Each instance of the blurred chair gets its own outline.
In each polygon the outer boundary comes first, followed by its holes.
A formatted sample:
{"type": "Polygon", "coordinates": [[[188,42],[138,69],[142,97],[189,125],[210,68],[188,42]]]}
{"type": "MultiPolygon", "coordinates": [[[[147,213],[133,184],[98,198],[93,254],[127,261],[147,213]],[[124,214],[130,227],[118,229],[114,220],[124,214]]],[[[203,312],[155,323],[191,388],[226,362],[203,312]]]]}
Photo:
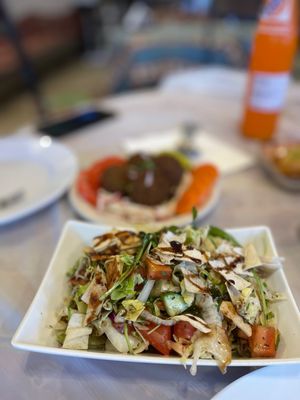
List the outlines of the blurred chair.
{"type": "Polygon", "coordinates": [[[0,24],[4,33],[9,41],[12,47],[15,52],[16,59],[23,78],[25,84],[27,88],[31,94],[36,107],[37,112],[41,120],[46,118],[46,108],[39,88],[37,76],[34,69],[21,40],[19,33],[14,23],[6,9],[5,4],[2,0],[0,0],[0,24]]]}
{"type": "Polygon", "coordinates": [[[252,20],[256,19],[260,8],[263,4],[263,0],[252,0],[248,1],[234,0],[214,0],[211,10],[211,15],[219,17],[233,17],[243,19],[248,19],[252,20]]]}
{"type": "Polygon", "coordinates": [[[245,68],[248,62],[253,25],[244,26],[242,30],[239,25],[233,27],[217,22],[208,21],[208,23],[199,25],[187,25],[175,25],[169,29],[154,28],[142,34],[129,37],[113,63],[115,70],[112,92],[117,92],[155,86],[169,73],[192,67],[219,65],[237,68],[245,68]]]}
{"type": "Polygon", "coordinates": [[[128,59],[120,65],[119,70],[115,78],[115,82],[112,89],[113,92],[121,92],[146,87],[151,87],[156,85],[160,80],[164,76],[170,72],[175,70],[187,68],[192,66],[212,64],[224,65],[229,66],[233,64],[229,54],[225,51],[188,44],[184,45],[179,44],[177,45],[165,45],[148,47],[139,49],[129,55],[128,59]]]}
{"type": "MultiPolygon", "coordinates": [[[[38,72],[45,71],[57,66],[74,55],[79,52],[82,46],[82,36],[78,12],[73,8],[62,8],[61,12],[46,14],[39,14],[33,9],[17,15],[13,13],[9,23],[9,29],[7,23],[3,22],[3,11],[2,13],[2,26],[0,32],[0,100],[6,98],[15,93],[24,87],[22,80],[19,73],[19,63],[20,57],[17,56],[15,43],[13,46],[11,33],[13,29],[17,32],[19,47],[22,46],[23,50],[27,55],[27,66],[30,61],[38,72]],[[10,32],[8,37],[8,28],[10,32]]],[[[8,12],[17,10],[16,2],[12,3],[1,0],[2,9],[8,16],[8,12]],[[3,8],[6,3],[7,11],[3,8]],[[10,8],[13,3],[15,8],[10,8]]],[[[26,5],[22,4],[21,8],[26,5]]]]}

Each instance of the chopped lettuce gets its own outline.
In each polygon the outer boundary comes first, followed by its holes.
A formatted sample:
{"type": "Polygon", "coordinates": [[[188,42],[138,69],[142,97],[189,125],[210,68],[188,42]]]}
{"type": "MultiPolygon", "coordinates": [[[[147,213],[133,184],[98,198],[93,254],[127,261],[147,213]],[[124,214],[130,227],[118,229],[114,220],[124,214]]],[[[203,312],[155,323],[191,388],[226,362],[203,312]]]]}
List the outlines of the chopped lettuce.
{"type": "Polygon", "coordinates": [[[132,321],[136,321],[145,308],[144,303],[138,300],[125,300],[121,302],[126,311],[125,319],[128,320],[132,321]]]}
{"type": "Polygon", "coordinates": [[[188,226],[183,229],[183,230],[186,234],[186,239],[185,244],[194,246],[195,248],[199,248],[201,242],[201,238],[202,239],[206,238],[208,229],[207,227],[201,228],[196,229],[190,226],[188,226]]]}
{"type": "Polygon", "coordinates": [[[262,311],[261,321],[263,325],[266,325],[267,323],[268,318],[267,317],[269,311],[267,301],[265,297],[264,288],[263,282],[259,276],[256,270],[254,268],[253,273],[253,275],[256,283],[257,293],[261,305],[262,311]]]}
{"type": "Polygon", "coordinates": [[[210,226],[208,231],[208,235],[212,237],[215,237],[223,239],[231,243],[235,246],[241,247],[239,246],[241,246],[237,240],[230,234],[223,230],[219,228],[214,226],[210,226]]]}
{"type": "Polygon", "coordinates": [[[135,285],[135,281],[134,276],[130,276],[119,285],[116,289],[112,291],[111,296],[110,296],[112,301],[117,301],[127,297],[134,296],[136,292],[135,291],[134,289],[135,285]]]}
{"type": "Polygon", "coordinates": [[[123,263],[126,268],[131,267],[134,261],[134,256],[130,255],[126,253],[124,255],[123,253],[120,257],[121,262],[123,263]]]}

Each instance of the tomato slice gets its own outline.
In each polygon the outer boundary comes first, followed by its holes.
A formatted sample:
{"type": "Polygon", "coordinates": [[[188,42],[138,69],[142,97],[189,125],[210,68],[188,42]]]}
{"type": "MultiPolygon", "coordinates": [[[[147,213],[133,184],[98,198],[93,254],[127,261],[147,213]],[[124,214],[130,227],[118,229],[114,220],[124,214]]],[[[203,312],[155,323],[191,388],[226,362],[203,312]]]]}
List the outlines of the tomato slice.
{"type": "Polygon", "coordinates": [[[196,331],[196,330],[190,323],[183,321],[179,321],[175,324],[174,329],[174,334],[178,339],[181,338],[185,339],[190,340],[196,331]]]}
{"type": "Polygon", "coordinates": [[[207,182],[213,181],[218,177],[219,173],[217,169],[214,165],[210,164],[204,164],[195,168],[192,172],[193,176],[197,179],[198,177],[200,181],[204,181],[203,180],[207,182]]]}
{"type": "Polygon", "coordinates": [[[140,332],[145,339],[148,340],[151,345],[162,354],[165,355],[169,355],[170,353],[170,349],[168,343],[170,341],[171,341],[172,334],[171,330],[171,326],[160,325],[160,326],[157,325],[153,323],[151,323],[146,327],[149,329],[145,330],[140,330],[140,332]]]}
{"type": "Polygon", "coordinates": [[[93,164],[87,169],[80,172],[77,178],[76,183],[76,189],[83,199],[95,207],[97,203],[97,191],[101,183],[101,176],[104,170],[111,166],[124,164],[124,160],[122,158],[115,156],[110,156],[93,164]]]}
{"type": "Polygon", "coordinates": [[[87,201],[89,203],[94,206],[96,206],[97,200],[97,189],[95,188],[90,184],[89,177],[88,173],[85,171],[81,171],[78,176],[76,182],[76,189],[83,199],[87,201]]]}
{"type": "Polygon", "coordinates": [[[208,200],[214,187],[218,177],[219,173],[215,166],[211,164],[204,164],[195,168],[192,172],[192,181],[188,188],[183,194],[179,200],[177,204],[176,211],[177,214],[187,213],[191,211],[193,207],[202,207],[208,200]]]}

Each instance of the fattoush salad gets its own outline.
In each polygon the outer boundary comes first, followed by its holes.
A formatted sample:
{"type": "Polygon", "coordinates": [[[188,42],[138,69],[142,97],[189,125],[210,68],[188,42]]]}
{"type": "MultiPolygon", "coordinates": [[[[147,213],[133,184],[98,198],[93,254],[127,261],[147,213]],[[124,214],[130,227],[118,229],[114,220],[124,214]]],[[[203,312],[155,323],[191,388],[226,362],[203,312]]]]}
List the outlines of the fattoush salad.
{"type": "Polygon", "coordinates": [[[72,349],[117,352],[135,355],[143,352],[156,353],[166,356],[179,355],[185,366],[188,359],[192,359],[191,374],[196,375],[198,359],[214,359],[224,374],[233,357],[255,358],[275,357],[280,336],[277,326],[275,313],[272,309],[272,303],[283,299],[283,295],[272,290],[264,277],[270,270],[277,268],[280,261],[278,257],[264,257],[258,254],[252,242],[242,247],[232,235],[212,225],[198,228],[192,225],[187,227],[167,227],[156,232],[149,233],[126,230],[114,230],[94,238],[90,246],[84,248],[81,256],[67,273],[69,292],[54,327],[58,342],[64,349],[72,349]]]}

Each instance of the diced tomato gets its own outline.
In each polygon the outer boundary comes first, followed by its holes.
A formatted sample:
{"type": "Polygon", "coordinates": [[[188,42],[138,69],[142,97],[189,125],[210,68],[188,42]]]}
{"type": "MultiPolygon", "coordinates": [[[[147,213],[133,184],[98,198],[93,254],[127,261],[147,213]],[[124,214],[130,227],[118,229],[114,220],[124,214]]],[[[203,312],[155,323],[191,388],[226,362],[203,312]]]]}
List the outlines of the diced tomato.
{"type": "Polygon", "coordinates": [[[249,340],[249,343],[252,357],[255,358],[275,357],[276,353],[276,331],[275,327],[256,325],[252,327],[252,335],[249,340]]]}
{"type": "Polygon", "coordinates": [[[193,207],[200,207],[204,205],[208,200],[214,187],[218,177],[219,173],[215,166],[211,164],[205,164],[195,168],[192,172],[192,181],[190,185],[179,200],[177,204],[176,211],[177,214],[187,213],[191,211],[193,207]]]}
{"type": "Polygon", "coordinates": [[[178,339],[181,338],[185,339],[190,340],[196,331],[196,330],[190,323],[183,321],[179,321],[175,324],[174,329],[174,334],[178,339]]]}
{"type": "Polygon", "coordinates": [[[119,157],[111,156],[97,162],[93,164],[87,169],[80,172],[77,178],[76,183],[76,189],[79,194],[89,203],[94,206],[96,206],[97,200],[97,191],[101,183],[101,177],[104,170],[111,166],[124,164],[124,160],[119,157]]]}
{"type": "Polygon", "coordinates": [[[147,325],[148,330],[140,330],[140,332],[145,339],[148,340],[151,345],[162,354],[165,355],[169,355],[170,353],[170,349],[168,344],[171,340],[172,334],[171,330],[171,326],[160,325],[160,326],[157,325],[153,323],[149,323],[149,325],[147,325]]]}
{"type": "Polygon", "coordinates": [[[147,269],[147,277],[148,279],[157,280],[163,280],[161,279],[167,280],[171,279],[172,274],[172,270],[170,266],[157,263],[154,260],[147,257],[145,261],[147,269]]]}
{"type": "Polygon", "coordinates": [[[147,272],[145,266],[141,264],[142,265],[140,265],[136,268],[135,273],[140,274],[144,280],[145,279],[147,278],[147,272]]]}

